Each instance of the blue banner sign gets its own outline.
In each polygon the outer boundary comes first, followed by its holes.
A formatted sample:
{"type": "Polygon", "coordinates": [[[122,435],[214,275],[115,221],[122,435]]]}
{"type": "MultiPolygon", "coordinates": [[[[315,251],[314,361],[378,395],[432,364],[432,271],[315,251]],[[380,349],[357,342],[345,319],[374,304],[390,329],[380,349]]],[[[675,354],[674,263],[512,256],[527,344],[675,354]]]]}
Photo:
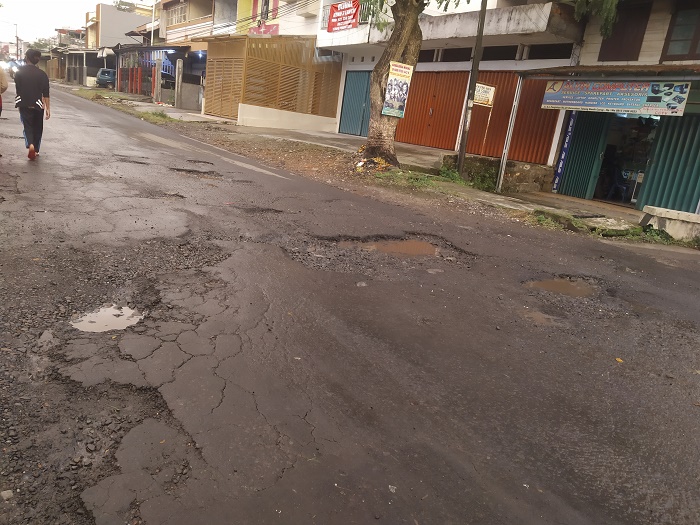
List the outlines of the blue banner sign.
{"type": "Polygon", "coordinates": [[[618,81],[596,81],[559,80],[548,81],[543,99],[542,108],[551,109],[608,112],[634,114],[682,116],[684,111],[690,88],[690,82],[678,82],[661,80],[652,82],[618,81]]]}
{"type": "Polygon", "coordinates": [[[554,180],[552,188],[552,193],[557,193],[560,185],[568,155],[569,148],[571,143],[577,115],[577,111],[572,111],[570,115],[558,161],[556,167],[554,180]]]}

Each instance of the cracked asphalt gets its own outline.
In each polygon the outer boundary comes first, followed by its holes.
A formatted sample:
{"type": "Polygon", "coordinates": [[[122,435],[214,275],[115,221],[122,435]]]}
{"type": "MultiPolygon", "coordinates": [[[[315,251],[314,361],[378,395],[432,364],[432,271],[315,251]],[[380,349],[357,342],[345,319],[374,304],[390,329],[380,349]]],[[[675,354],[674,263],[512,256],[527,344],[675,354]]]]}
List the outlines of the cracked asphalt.
{"type": "Polygon", "coordinates": [[[0,523],[132,525],[229,524],[695,524],[700,522],[700,419],[699,252],[679,248],[606,242],[565,232],[539,229],[483,205],[380,191],[344,190],[274,169],[54,89],[42,156],[33,163],[24,157],[17,114],[6,104],[0,126],[0,387],[1,402],[0,523]],[[81,315],[111,303],[138,309],[146,317],[127,329],[99,333],[79,332],[69,324],[81,315]],[[405,240],[434,247],[421,255],[389,253],[369,244],[405,240]],[[554,279],[589,291],[583,296],[546,290],[535,282],[554,279]]]}

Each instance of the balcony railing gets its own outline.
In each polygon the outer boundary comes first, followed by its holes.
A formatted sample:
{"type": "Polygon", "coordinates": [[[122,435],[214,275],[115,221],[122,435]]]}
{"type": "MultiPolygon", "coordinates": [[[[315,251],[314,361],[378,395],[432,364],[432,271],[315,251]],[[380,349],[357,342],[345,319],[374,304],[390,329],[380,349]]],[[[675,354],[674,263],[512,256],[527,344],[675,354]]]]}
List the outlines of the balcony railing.
{"type": "MultiPolygon", "coordinates": [[[[370,7],[369,2],[361,2],[360,6],[359,21],[360,25],[368,24],[370,20],[370,7]]],[[[328,27],[328,23],[330,12],[330,5],[324,5],[323,10],[321,24],[321,29],[325,31],[328,27]]]]}

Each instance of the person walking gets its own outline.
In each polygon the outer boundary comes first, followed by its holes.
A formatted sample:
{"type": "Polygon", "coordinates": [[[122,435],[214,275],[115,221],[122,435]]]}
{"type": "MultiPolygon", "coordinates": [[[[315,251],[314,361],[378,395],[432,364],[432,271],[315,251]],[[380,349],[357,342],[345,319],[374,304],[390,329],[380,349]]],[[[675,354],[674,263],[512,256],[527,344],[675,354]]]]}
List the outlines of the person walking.
{"type": "Polygon", "coordinates": [[[50,116],[49,79],[45,72],[37,67],[42,54],[39,50],[29,49],[25,55],[26,64],[20,67],[15,74],[15,84],[16,90],[15,107],[19,109],[20,117],[24,130],[25,145],[28,150],[28,158],[33,161],[39,153],[43,133],[44,119],[48,120],[50,116]]]}

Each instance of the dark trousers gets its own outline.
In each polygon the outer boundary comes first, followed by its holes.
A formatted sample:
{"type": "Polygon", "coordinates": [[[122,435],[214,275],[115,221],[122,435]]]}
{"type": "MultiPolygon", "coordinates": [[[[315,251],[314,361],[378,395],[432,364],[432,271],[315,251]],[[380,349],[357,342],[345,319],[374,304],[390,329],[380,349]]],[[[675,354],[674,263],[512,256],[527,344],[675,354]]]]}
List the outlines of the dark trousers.
{"type": "Polygon", "coordinates": [[[39,152],[43,133],[44,119],[44,110],[39,108],[24,108],[20,107],[19,109],[20,117],[24,130],[25,145],[27,149],[32,144],[33,144],[37,153],[39,152]]]}

